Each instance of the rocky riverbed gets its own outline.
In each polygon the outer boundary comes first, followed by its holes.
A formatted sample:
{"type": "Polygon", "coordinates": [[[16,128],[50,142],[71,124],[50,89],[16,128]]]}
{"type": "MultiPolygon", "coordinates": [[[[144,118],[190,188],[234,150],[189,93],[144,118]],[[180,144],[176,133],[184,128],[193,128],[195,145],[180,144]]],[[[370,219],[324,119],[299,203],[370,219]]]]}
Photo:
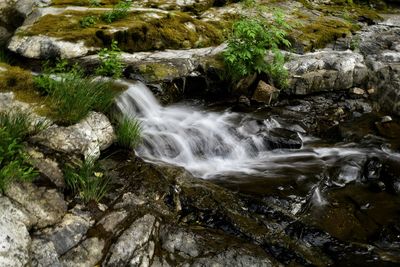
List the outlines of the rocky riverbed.
{"type": "MultiPolygon", "coordinates": [[[[288,19],[302,21],[291,33],[294,51],[284,52],[288,60],[285,66],[289,73],[289,87],[283,91],[271,86],[263,75],[245,78],[232,86],[221,74],[224,70],[220,55],[225,48],[223,31],[235,17],[243,12],[242,5],[231,1],[137,1],[131,12],[144,20],[149,31],[161,20],[166,26],[157,34],[165,34],[171,23],[181,23],[169,36],[144,42],[142,23],[138,28],[136,16],[128,25],[103,26],[95,32],[70,28],[81,14],[109,10],[113,2],[105,1],[103,6],[92,8],[82,1],[22,1],[0,2],[0,44],[6,44],[15,64],[37,72],[40,61],[57,56],[68,58],[90,70],[99,63],[95,53],[115,37],[123,44],[123,60],[126,67],[122,82],[128,88],[116,101],[117,110],[137,117],[143,125],[143,142],[134,152],[116,147],[113,123],[103,114],[94,111],[77,124],[62,127],[49,121],[50,127],[29,138],[24,146],[40,176],[32,183],[14,183],[0,194],[0,266],[333,266],[398,266],[400,262],[400,75],[400,17],[396,8],[380,15],[362,6],[355,6],[344,15],[342,7],[329,1],[260,1],[266,4],[286,7],[288,19]],[[83,204],[79,196],[74,196],[65,184],[63,166],[90,157],[98,158],[103,173],[111,177],[109,191],[100,203],[83,204]],[[133,43],[126,38],[130,33],[141,42],[133,43]]],[[[27,110],[35,121],[43,119],[43,103],[30,93],[23,94],[8,83],[1,82],[11,65],[0,64],[0,108],[0,112],[15,109],[27,110]]],[[[378,1],[370,1],[370,5],[379,6],[378,1]]]]}

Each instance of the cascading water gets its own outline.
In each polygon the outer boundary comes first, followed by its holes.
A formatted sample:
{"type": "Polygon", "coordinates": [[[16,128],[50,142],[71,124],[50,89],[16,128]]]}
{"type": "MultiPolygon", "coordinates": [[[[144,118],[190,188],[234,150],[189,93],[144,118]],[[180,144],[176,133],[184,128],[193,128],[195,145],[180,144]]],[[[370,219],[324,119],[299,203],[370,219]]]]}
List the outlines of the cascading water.
{"type": "Polygon", "coordinates": [[[229,111],[221,112],[213,112],[202,110],[193,106],[175,105],[164,107],[160,105],[152,93],[142,82],[126,83],[130,87],[117,100],[117,108],[125,115],[137,119],[141,122],[143,141],[136,151],[139,156],[153,162],[164,162],[184,167],[196,176],[204,178],[210,178],[220,176],[231,176],[242,174],[260,177],[288,177],[296,179],[324,172],[328,166],[340,165],[343,173],[338,175],[342,183],[347,183],[358,178],[354,176],[348,177],[349,170],[365,159],[367,155],[385,153],[381,150],[357,148],[351,146],[333,147],[316,147],[312,145],[312,138],[304,138],[303,149],[279,149],[271,151],[268,139],[270,130],[281,126],[277,120],[267,119],[263,121],[257,120],[245,114],[235,113],[229,111]]]}

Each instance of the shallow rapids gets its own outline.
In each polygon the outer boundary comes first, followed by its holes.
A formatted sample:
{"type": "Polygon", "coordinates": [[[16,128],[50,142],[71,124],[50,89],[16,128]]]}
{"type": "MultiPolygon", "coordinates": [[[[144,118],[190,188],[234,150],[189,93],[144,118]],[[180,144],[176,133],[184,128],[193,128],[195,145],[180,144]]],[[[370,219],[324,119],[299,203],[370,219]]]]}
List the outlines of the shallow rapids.
{"type": "MultiPolygon", "coordinates": [[[[221,112],[211,112],[197,107],[181,105],[161,106],[150,90],[143,84],[139,82],[130,84],[126,84],[130,87],[117,99],[117,107],[124,115],[137,119],[141,122],[143,141],[136,151],[139,156],[153,162],[165,162],[183,167],[196,176],[204,178],[245,176],[280,178],[302,179],[306,176],[321,175],[332,167],[338,167],[337,183],[347,183],[357,179],[360,166],[367,156],[387,157],[390,153],[381,149],[373,148],[363,148],[353,144],[340,144],[330,147],[319,143],[317,139],[309,137],[301,137],[301,133],[296,133],[295,139],[303,140],[300,150],[288,148],[272,150],[269,131],[283,127],[278,119],[268,118],[264,120],[257,120],[249,115],[227,111],[221,112]]],[[[291,129],[305,134],[300,126],[292,125],[291,129]]]]}

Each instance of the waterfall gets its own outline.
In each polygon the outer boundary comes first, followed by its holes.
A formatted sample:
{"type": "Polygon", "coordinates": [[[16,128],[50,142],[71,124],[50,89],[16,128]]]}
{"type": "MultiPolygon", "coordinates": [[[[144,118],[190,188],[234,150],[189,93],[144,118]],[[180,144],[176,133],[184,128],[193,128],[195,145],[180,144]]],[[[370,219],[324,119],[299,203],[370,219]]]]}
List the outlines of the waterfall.
{"type": "Polygon", "coordinates": [[[125,115],[137,119],[141,122],[143,142],[137,149],[138,155],[152,161],[161,161],[182,166],[198,176],[206,177],[212,174],[234,171],[252,172],[246,166],[248,161],[255,158],[268,149],[268,145],[265,141],[265,136],[259,132],[259,128],[268,128],[270,123],[279,127],[278,122],[267,121],[260,126],[246,116],[237,113],[227,112],[211,112],[181,105],[174,105],[165,107],[161,106],[150,90],[142,82],[128,83],[129,88],[116,101],[117,108],[125,115]]]}
{"type": "MultiPolygon", "coordinates": [[[[267,178],[287,177],[289,179],[301,179],[305,175],[309,177],[321,172],[330,166],[345,166],[339,176],[339,182],[350,182],[356,178],[354,166],[360,166],[368,154],[382,153],[382,151],[353,147],[346,145],[339,147],[322,147],[314,146],[315,138],[309,137],[302,137],[304,143],[302,149],[279,149],[271,150],[271,135],[274,130],[282,127],[283,122],[270,118],[258,120],[247,114],[235,113],[228,110],[221,112],[212,112],[193,105],[178,104],[162,107],[147,86],[140,82],[124,82],[129,88],[116,99],[117,109],[126,116],[137,119],[141,122],[143,142],[136,149],[137,155],[149,161],[156,162],[163,162],[184,167],[197,177],[208,178],[220,176],[249,175],[267,178]]],[[[298,129],[298,125],[290,125],[289,128],[298,129]]],[[[295,133],[296,137],[301,141],[299,135],[295,133]]],[[[318,200],[319,192],[315,192],[318,200]]]]}

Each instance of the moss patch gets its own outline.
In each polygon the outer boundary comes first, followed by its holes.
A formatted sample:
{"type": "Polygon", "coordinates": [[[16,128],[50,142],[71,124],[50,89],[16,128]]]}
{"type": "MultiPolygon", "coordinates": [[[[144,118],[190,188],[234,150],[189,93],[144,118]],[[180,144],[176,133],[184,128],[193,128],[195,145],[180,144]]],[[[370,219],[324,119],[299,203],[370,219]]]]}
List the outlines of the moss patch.
{"type": "MultiPolygon", "coordinates": [[[[90,0],[53,0],[51,5],[54,6],[89,6],[91,5],[90,0]]],[[[118,0],[99,0],[99,5],[103,7],[110,7],[118,3],[120,1],[118,0]]]]}
{"type": "Polygon", "coordinates": [[[305,50],[308,51],[314,49],[323,48],[328,44],[340,38],[348,36],[353,32],[360,29],[360,26],[332,17],[322,16],[315,21],[306,25],[301,26],[296,28],[298,32],[296,37],[296,33],[294,37],[305,45],[305,50]]]}
{"type": "Polygon", "coordinates": [[[144,76],[146,80],[153,81],[160,81],[176,77],[179,73],[179,70],[174,66],[167,63],[162,63],[153,62],[149,63],[141,63],[138,68],[140,73],[144,76]]]}
{"type": "Polygon", "coordinates": [[[203,47],[220,44],[223,40],[223,33],[222,29],[210,24],[196,19],[182,12],[159,13],[149,12],[132,12],[126,19],[108,24],[104,23],[99,19],[95,26],[88,28],[82,28],[79,23],[83,16],[93,16],[100,17],[103,11],[89,11],[85,12],[73,11],[67,11],[60,15],[47,15],[42,18],[25,31],[18,33],[21,35],[38,35],[43,34],[71,42],[84,41],[86,45],[96,47],[104,47],[110,44],[112,39],[117,40],[121,49],[128,52],[146,51],[168,49],[175,49],[203,47]]]}
{"type": "Polygon", "coordinates": [[[48,108],[49,104],[48,99],[40,95],[40,93],[35,90],[34,85],[33,77],[31,73],[18,67],[15,67],[0,63],[0,68],[4,68],[6,70],[0,72],[0,92],[13,92],[17,100],[22,102],[29,103],[34,105],[34,110],[40,115],[44,116],[48,116],[53,112],[48,108]]]}

